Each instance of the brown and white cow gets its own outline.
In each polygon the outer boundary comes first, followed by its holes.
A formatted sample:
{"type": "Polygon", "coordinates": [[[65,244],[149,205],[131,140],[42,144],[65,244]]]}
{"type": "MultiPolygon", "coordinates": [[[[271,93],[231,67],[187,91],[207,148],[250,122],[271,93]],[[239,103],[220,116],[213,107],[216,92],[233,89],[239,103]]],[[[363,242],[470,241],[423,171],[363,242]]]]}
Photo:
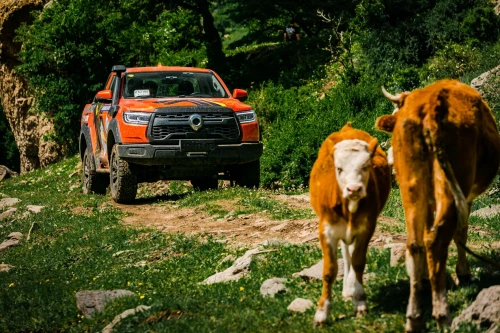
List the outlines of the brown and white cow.
{"type": "Polygon", "coordinates": [[[500,162],[500,138],[494,118],[490,110],[477,91],[466,85],[454,80],[443,80],[413,92],[392,96],[384,93],[399,109],[395,114],[380,117],[376,123],[377,128],[393,133],[392,140],[396,178],[400,187],[405,214],[408,234],[406,256],[407,271],[410,277],[410,293],[405,330],[409,332],[420,331],[423,327],[423,314],[421,300],[422,281],[427,265],[432,291],[432,314],[439,326],[449,324],[449,312],[446,293],[446,263],[449,244],[453,238],[457,244],[458,256],[456,270],[460,283],[470,278],[470,269],[466,259],[464,248],[467,238],[467,223],[472,200],[486,190],[497,173],[500,162]]]}
{"type": "Polygon", "coordinates": [[[311,204],[319,218],[319,237],[323,253],[324,264],[323,273],[323,290],[314,319],[315,324],[327,322],[331,300],[331,288],[338,272],[337,257],[337,247],[340,239],[344,262],[344,278],[342,295],[353,300],[356,315],[364,315],[367,310],[365,293],[363,287],[363,275],[368,244],[374,232],[377,218],[386,202],[390,189],[391,177],[386,155],[378,145],[378,141],[367,133],[353,128],[349,123],[338,132],[331,134],[321,146],[318,157],[312,169],[310,179],[310,188],[311,204]]]}

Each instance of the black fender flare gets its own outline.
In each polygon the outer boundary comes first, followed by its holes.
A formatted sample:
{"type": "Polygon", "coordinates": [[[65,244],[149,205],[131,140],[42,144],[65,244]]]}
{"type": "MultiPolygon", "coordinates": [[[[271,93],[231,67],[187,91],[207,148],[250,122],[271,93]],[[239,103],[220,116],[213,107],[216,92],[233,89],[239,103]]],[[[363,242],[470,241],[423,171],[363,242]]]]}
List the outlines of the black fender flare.
{"type": "Polygon", "coordinates": [[[107,143],[107,149],[109,155],[114,145],[116,143],[122,144],[120,143],[122,143],[118,122],[114,117],[110,122],[108,126],[108,131],[107,140],[106,145],[107,143]]]}
{"type": "Polygon", "coordinates": [[[81,129],[80,133],[79,148],[80,158],[83,162],[83,158],[85,151],[86,148],[90,147],[91,151],[93,151],[92,149],[92,145],[90,135],[90,129],[87,124],[84,124],[81,129]],[[83,147],[83,142],[85,142],[85,147],[83,147]]]}

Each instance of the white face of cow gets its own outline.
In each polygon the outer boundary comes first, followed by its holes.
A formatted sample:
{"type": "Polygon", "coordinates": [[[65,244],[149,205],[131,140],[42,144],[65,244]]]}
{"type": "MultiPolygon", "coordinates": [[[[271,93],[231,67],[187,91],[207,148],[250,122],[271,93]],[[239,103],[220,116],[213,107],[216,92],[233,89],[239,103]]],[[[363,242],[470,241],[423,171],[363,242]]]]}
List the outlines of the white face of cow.
{"type": "Polygon", "coordinates": [[[357,139],[352,140],[343,140],[335,145],[334,156],[336,171],[337,181],[342,193],[343,198],[356,202],[365,197],[369,178],[369,174],[371,167],[371,153],[368,143],[357,139]]]}

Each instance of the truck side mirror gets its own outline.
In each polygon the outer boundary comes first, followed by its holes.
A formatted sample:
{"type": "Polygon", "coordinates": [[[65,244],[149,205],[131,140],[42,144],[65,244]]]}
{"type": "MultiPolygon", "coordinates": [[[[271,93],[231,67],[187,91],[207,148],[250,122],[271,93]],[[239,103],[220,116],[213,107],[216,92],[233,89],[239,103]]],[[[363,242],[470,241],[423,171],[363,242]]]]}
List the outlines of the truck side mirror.
{"type": "Polygon", "coordinates": [[[101,90],[96,94],[95,98],[97,102],[110,102],[112,98],[112,91],[110,90],[101,90]]]}
{"type": "Polygon", "coordinates": [[[247,99],[248,95],[246,91],[241,89],[234,89],[233,94],[233,96],[236,100],[237,99],[242,102],[243,102],[247,99]]]}

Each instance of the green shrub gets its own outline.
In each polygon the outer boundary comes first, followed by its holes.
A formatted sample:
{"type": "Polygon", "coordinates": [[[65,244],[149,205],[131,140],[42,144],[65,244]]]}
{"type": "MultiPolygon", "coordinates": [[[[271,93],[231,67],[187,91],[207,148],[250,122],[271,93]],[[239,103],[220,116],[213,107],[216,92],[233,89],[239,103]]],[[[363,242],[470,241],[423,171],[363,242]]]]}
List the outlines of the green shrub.
{"type": "Polygon", "coordinates": [[[79,128],[79,118],[84,105],[92,100],[96,92],[102,88],[112,66],[116,64],[123,64],[129,67],[137,66],[154,65],[159,61],[175,65],[190,65],[197,61],[201,66],[205,63],[202,44],[202,30],[199,18],[190,11],[177,8],[167,11],[164,4],[158,4],[154,1],[132,0],[121,1],[117,3],[108,1],[102,2],[86,0],[56,0],[42,12],[36,12],[34,23],[30,26],[23,25],[17,30],[18,36],[16,41],[24,44],[19,55],[21,62],[17,70],[28,79],[30,88],[36,102],[35,110],[53,119],[55,127],[55,138],[57,142],[68,147],[67,151],[72,154],[77,148],[77,140],[79,128]],[[182,53],[176,56],[176,52],[182,53]]]}
{"type": "Polygon", "coordinates": [[[469,44],[464,45],[452,43],[447,45],[441,50],[436,53],[436,55],[429,59],[427,66],[428,76],[426,81],[433,81],[446,78],[458,79],[468,71],[473,71],[478,69],[481,54],[478,49],[469,44]]]}
{"type": "Polygon", "coordinates": [[[342,85],[330,91],[323,98],[319,98],[314,86],[307,86],[286,90],[282,87],[271,84],[265,85],[258,91],[251,94],[251,100],[264,126],[264,153],[261,159],[262,173],[261,179],[263,186],[272,188],[279,187],[289,188],[293,187],[308,186],[309,174],[318,152],[319,148],[328,135],[339,130],[350,120],[355,128],[362,129],[379,138],[380,141],[388,139],[386,135],[373,129],[377,116],[390,112],[392,108],[391,104],[384,98],[378,85],[362,83],[354,86],[342,85]]]}

